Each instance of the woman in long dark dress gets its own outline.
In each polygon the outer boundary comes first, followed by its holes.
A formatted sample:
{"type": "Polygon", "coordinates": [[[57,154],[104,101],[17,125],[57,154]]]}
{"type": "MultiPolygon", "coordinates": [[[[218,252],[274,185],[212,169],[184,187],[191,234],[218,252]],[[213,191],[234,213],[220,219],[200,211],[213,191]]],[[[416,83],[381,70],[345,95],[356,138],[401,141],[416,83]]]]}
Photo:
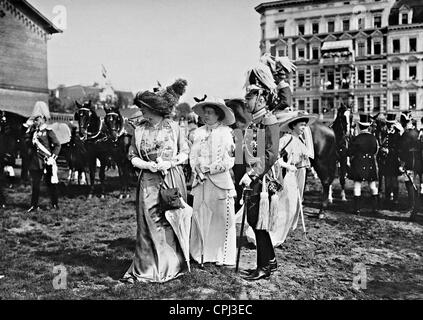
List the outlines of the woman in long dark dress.
{"type": "Polygon", "coordinates": [[[185,92],[186,80],[178,80],[173,85],[158,93],[145,92],[137,94],[134,102],[142,111],[145,118],[135,130],[134,136],[129,152],[129,157],[133,166],[141,170],[138,183],[136,204],[137,222],[137,234],[135,255],[132,264],[121,281],[126,282],[166,282],[183,274],[188,268],[181,244],[181,240],[166,218],[165,213],[160,207],[159,184],[163,182],[170,188],[178,187],[185,202],[187,196],[185,180],[181,165],[188,159],[189,149],[186,137],[181,131],[177,123],[166,117],[170,113],[180,96],[185,92]]]}

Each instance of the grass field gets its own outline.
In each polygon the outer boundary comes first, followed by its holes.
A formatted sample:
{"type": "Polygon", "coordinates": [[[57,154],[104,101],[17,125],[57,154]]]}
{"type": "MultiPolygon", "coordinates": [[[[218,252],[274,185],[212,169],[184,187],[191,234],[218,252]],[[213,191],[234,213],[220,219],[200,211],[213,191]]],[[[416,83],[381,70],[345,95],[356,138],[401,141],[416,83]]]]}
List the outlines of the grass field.
{"type": "MultiPolygon", "coordinates": [[[[42,211],[35,214],[26,214],[30,197],[30,187],[16,183],[12,189],[7,189],[8,207],[0,213],[0,298],[5,299],[423,299],[423,268],[422,259],[423,237],[422,216],[415,222],[408,222],[406,196],[403,189],[399,208],[383,208],[381,217],[376,218],[366,211],[359,217],[350,214],[352,202],[344,203],[336,201],[327,212],[327,219],[319,220],[306,216],[308,240],[304,239],[301,227],[290,233],[284,245],[276,250],[279,267],[277,272],[268,280],[261,280],[254,283],[246,282],[231,270],[210,265],[202,269],[196,265],[192,265],[192,272],[165,284],[139,284],[120,286],[117,281],[129,267],[134,250],[136,227],[134,205],[134,188],[130,199],[118,200],[117,180],[114,172],[108,172],[108,194],[106,199],[95,198],[87,200],[83,187],[61,187],[61,193],[68,192],[68,197],[61,196],[59,211],[45,211],[49,201],[45,189],[42,193],[42,211]],[[67,273],[67,289],[56,290],[52,284],[57,274],[53,273],[53,267],[63,265],[67,273]],[[360,274],[360,269],[366,281],[365,287],[357,289],[353,287],[354,278],[360,274]]],[[[305,213],[317,212],[320,187],[317,181],[310,178],[305,196],[305,213]]],[[[255,267],[255,249],[243,237],[239,240],[243,246],[241,268],[255,267]]],[[[335,182],[335,197],[340,186],[335,182]]]]}

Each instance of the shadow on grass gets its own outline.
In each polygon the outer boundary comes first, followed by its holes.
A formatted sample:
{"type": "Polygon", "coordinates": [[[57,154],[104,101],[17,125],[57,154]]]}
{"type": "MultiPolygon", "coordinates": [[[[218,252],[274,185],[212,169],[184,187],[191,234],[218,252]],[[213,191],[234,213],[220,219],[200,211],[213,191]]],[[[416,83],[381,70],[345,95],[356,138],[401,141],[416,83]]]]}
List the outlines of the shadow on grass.
{"type": "Polygon", "coordinates": [[[90,267],[96,270],[99,274],[99,277],[102,274],[110,277],[115,280],[119,280],[130,265],[132,261],[128,259],[118,259],[114,253],[103,255],[95,255],[90,252],[76,249],[66,249],[64,250],[61,249],[53,251],[38,251],[36,255],[45,257],[57,264],[64,264],[65,266],[86,267],[90,267]]]}

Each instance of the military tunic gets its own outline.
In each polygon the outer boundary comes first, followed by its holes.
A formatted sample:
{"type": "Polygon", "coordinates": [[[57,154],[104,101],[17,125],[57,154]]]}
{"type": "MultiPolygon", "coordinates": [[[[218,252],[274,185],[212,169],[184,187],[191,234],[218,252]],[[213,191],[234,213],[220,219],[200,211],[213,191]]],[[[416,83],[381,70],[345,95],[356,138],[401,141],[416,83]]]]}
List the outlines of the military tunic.
{"type": "Polygon", "coordinates": [[[392,131],[394,132],[389,132],[386,136],[378,153],[378,162],[380,166],[380,173],[384,176],[398,176],[402,174],[399,169],[400,165],[399,156],[399,147],[400,133],[396,130],[392,131]]]}
{"type": "Polygon", "coordinates": [[[45,125],[42,125],[39,130],[32,129],[27,133],[26,140],[29,149],[28,151],[30,159],[29,166],[29,170],[41,170],[45,168],[45,159],[49,157],[36,146],[33,141],[34,134],[37,134],[38,139],[41,144],[52,154],[58,156],[61,149],[61,145],[56,135],[53,130],[49,128],[45,125]]]}
{"type": "Polygon", "coordinates": [[[376,159],[376,154],[378,150],[378,144],[375,136],[374,136],[368,132],[363,132],[353,138],[350,144],[348,151],[348,155],[351,159],[351,171],[349,175],[349,178],[354,181],[377,181],[378,177],[376,159]]]}

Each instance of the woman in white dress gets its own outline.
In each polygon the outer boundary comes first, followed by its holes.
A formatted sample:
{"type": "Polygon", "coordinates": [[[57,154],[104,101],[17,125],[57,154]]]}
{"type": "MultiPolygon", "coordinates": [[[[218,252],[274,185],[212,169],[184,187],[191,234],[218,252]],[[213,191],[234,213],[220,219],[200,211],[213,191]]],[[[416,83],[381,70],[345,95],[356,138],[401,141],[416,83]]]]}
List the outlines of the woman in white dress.
{"type": "Polygon", "coordinates": [[[228,126],[235,122],[235,118],[231,110],[227,107],[222,99],[209,98],[193,107],[193,111],[201,117],[205,125],[195,130],[193,134],[193,143],[190,154],[190,163],[194,176],[192,191],[193,199],[193,218],[190,243],[190,253],[193,259],[200,263],[209,262],[229,266],[235,265],[236,255],[236,230],[234,206],[235,187],[230,174],[230,170],[234,164],[233,152],[235,148],[232,131],[228,126]]]}
{"type": "Polygon", "coordinates": [[[280,214],[278,218],[275,226],[270,234],[274,247],[281,245],[285,240],[289,231],[296,229],[302,205],[306,174],[306,169],[310,167],[310,161],[309,159],[310,153],[304,142],[303,135],[306,126],[315,121],[315,117],[300,111],[290,113],[293,116],[281,124],[281,131],[290,133],[284,134],[280,140],[279,146],[280,158],[276,164],[279,174],[283,176],[283,188],[279,194],[279,210],[280,214]]]}

